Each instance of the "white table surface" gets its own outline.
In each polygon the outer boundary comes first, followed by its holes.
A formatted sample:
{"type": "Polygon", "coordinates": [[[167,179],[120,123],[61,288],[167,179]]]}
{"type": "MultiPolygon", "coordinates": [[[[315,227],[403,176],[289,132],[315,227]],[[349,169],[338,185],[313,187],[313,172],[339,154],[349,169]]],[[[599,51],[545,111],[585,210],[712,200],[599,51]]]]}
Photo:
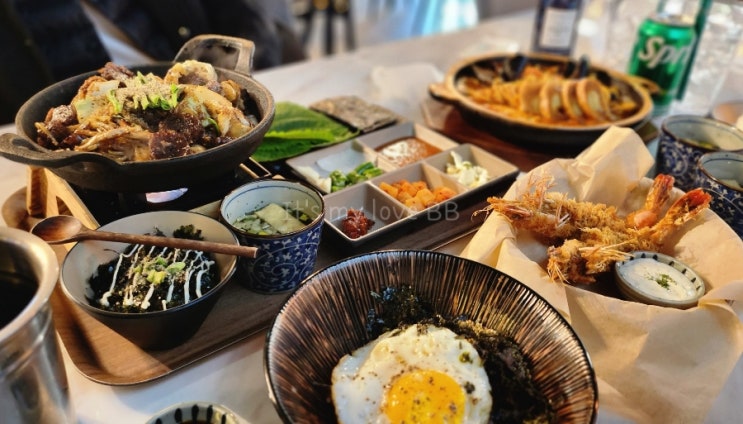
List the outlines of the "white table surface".
{"type": "MultiPolygon", "coordinates": [[[[360,49],[352,53],[273,69],[255,74],[256,79],[267,86],[278,101],[291,101],[303,104],[333,96],[354,94],[383,104],[412,119],[421,121],[420,111],[412,98],[425,95],[425,81],[417,78],[401,90],[413,92],[402,93],[399,99],[391,99],[388,92],[383,96],[376,90],[371,77],[373,68],[397,69],[401,66],[416,63],[432,64],[443,73],[458,59],[491,47],[527,49],[533,14],[526,12],[491,20],[469,30],[360,49]]],[[[154,413],[174,403],[196,400],[216,402],[228,406],[249,423],[275,423],[280,421],[269,399],[263,368],[264,334],[259,334],[163,378],[144,384],[117,387],[94,383],[79,373],[64,351],[65,362],[73,405],[81,423],[105,423],[110,424],[143,422],[154,413]]],[[[743,412],[740,402],[743,397],[743,363],[739,362],[707,418],[710,423],[738,422],[743,412]]],[[[2,201],[26,184],[26,166],[0,158],[0,197],[2,201]]],[[[743,98],[743,88],[738,88],[742,67],[738,66],[731,73],[719,101],[743,98]]],[[[622,422],[619,418],[600,408],[599,423],[622,422]]],[[[578,45],[578,51],[590,52],[593,46],[592,37],[582,37],[578,45]]],[[[12,131],[13,126],[2,126],[0,133],[12,131]]]]}

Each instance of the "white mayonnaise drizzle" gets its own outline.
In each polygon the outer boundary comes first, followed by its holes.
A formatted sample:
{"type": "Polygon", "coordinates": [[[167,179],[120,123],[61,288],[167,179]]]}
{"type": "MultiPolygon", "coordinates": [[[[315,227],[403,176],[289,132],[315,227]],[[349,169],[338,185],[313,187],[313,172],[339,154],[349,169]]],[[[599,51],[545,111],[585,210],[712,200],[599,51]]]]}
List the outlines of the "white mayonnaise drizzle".
{"type": "MultiPolygon", "coordinates": [[[[115,287],[115,283],[117,279],[119,270],[122,262],[125,257],[129,257],[134,251],[128,254],[120,253],[118,257],[117,265],[114,270],[111,284],[108,290],[102,295],[101,299],[99,299],[99,303],[104,306],[110,306],[108,302],[108,298],[112,295],[115,287]]],[[[137,252],[139,249],[139,244],[136,250],[137,252]]]]}
{"type": "Polygon", "coordinates": [[[207,272],[205,269],[202,269],[198,272],[197,277],[196,295],[200,298],[202,295],[201,289],[202,285],[202,278],[203,274],[207,272]]]}
{"type": "Polygon", "coordinates": [[[174,273],[166,272],[164,280],[158,284],[169,284],[166,299],[161,300],[163,310],[167,309],[167,305],[172,300],[177,284],[184,284],[184,304],[191,301],[191,278],[195,275],[195,292],[197,299],[203,295],[203,275],[209,271],[216,262],[205,259],[204,252],[198,251],[177,249],[171,252],[166,247],[157,253],[155,245],[148,249],[142,245],[136,245],[129,253],[119,253],[117,262],[109,288],[98,300],[99,304],[106,307],[110,306],[109,298],[114,293],[122,264],[125,258],[133,257],[126,276],[128,283],[121,289],[122,295],[122,305],[127,306],[137,305],[137,294],[143,292],[146,286],[146,292],[139,304],[139,309],[146,310],[151,306],[151,301],[157,284],[149,281],[143,270],[154,272],[152,265],[159,259],[164,260],[169,264],[180,262],[188,263],[189,256],[194,256],[186,269],[174,273]],[[183,258],[179,260],[178,255],[183,252],[183,258]]]}

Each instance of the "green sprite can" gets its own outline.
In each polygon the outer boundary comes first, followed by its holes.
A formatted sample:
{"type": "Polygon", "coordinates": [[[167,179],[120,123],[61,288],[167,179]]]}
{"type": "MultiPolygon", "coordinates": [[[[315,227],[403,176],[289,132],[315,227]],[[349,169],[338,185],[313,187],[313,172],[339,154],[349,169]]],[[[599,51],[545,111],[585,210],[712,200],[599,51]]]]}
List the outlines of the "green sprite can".
{"type": "Polygon", "coordinates": [[[649,79],[658,85],[659,90],[652,94],[654,109],[653,115],[658,116],[667,113],[682,83],[686,67],[688,66],[696,37],[693,22],[684,20],[681,16],[660,12],[652,15],[644,20],[639,29],[637,38],[628,68],[628,73],[649,79]]]}

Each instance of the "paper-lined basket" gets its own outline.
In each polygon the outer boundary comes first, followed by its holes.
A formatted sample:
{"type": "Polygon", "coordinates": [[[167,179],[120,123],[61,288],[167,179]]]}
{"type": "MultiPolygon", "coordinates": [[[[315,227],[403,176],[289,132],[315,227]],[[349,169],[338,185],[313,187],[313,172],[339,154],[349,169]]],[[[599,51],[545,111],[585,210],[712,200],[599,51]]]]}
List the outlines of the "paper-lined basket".
{"type": "MultiPolygon", "coordinates": [[[[693,309],[683,310],[640,304],[588,290],[552,282],[544,269],[548,247],[524,231],[516,231],[503,215],[492,213],[460,255],[490,265],[508,274],[536,290],[567,317],[585,345],[592,359],[599,381],[600,412],[641,423],[703,421],[743,351],[743,325],[738,316],[743,295],[743,241],[712,211],[704,210],[697,219],[684,225],[664,245],[662,252],[675,257],[692,267],[705,281],[708,292],[693,309]]],[[[621,216],[641,207],[653,180],[645,177],[653,165],[653,157],[638,135],[631,129],[611,127],[594,143],[574,159],[554,159],[518,179],[503,197],[513,199],[529,189],[530,182],[544,175],[553,176],[555,184],[550,190],[565,193],[576,200],[617,206],[621,216]]],[[[676,189],[674,198],[683,194],[676,189]]]]}

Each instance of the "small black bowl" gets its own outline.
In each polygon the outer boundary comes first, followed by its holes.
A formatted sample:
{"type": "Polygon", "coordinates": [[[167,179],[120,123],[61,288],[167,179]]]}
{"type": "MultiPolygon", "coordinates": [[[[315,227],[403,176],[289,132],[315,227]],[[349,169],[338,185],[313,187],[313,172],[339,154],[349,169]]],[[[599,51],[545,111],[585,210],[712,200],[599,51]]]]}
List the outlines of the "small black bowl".
{"type": "MultiPolygon", "coordinates": [[[[213,254],[220,274],[220,282],[202,296],[183,305],[164,311],[134,313],[112,312],[91,305],[85,296],[90,293],[89,280],[99,266],[117,257],[118,253],[127,247],[127,243],[88,240],[77,243],[68,253],[63,261],[60,277],[62,291],[67,298],[77,306],[96,319],[143,349],[167,349],[177,346],[195,334],[215,304],[218,298],[235,271],[236,265],[236,257],[231,255],[213,254]]],[[[177,211],[158,211],[134,215],[114,221],[101,227],[102,230],[138,234],[152,233],[155,227],[168,236],[181,226],[192,224],[197,229],[201,230],[204,240],[238,245],[237,237],[225,226],[212,218],[197,213],[177,211]]]]}

